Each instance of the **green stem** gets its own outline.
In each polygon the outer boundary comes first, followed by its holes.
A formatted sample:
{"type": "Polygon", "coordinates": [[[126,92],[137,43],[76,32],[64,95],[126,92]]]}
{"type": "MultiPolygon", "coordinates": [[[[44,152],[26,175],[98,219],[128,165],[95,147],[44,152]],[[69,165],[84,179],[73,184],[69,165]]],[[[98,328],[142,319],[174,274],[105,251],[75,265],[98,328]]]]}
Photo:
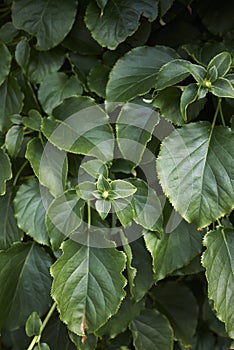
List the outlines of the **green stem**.
{"type": "Polygon", "coordinates": [[[220,108],[221,103],[221,99],[219,97],[218,102],[215,113],[212,125],[212,129],[213,129],[216,123],[217,118],[220,108]]]}
{"type": "Polygon", "coordinates": [[[18,171],[16,175],[13,183],[13,187],[15,187],[19,177],[26,165],[27,165],[28,161],[25,161],[22,165],[18,171]]]}
{"type": "Polygon", "coordinates": [[[221,100],[220,98],[219,110],[222,123],[225,128],[226,126],[226,125],[224,117],[222,108],[221,104],[221,100]]]}
{"type": "Polygon", "coordinates": [[[50,309],[40,328],[40,330],[39,335],[35,336],[27,349],[28,350],[33,350],[34,346],[39,342],[43,331],[51,317],[56,308],[57,303],[55,301],[54,303],[50,309]]]}
{"type": "Polygon", "coordinates": [[[87,207],[88,213],[87,211],[88,217],[87,221],[88,219],[88,230],[90,230],[91,224],[91,210],[90,201],[88,201],[87,203],[87,207]]]}

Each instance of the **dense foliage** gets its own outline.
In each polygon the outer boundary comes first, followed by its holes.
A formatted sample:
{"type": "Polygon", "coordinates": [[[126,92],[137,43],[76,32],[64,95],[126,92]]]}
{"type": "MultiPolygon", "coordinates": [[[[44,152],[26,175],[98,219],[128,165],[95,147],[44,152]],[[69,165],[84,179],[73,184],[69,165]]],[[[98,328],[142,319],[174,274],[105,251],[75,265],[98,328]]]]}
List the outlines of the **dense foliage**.
{"type": "Polygon", "coordinates": [[[234,174],[234,144],[233,139],[234,91],[233,57],[234,53],[234,3],[214,0],[14,0],[5,0],[0,3],[0,279],[0,349],[27,350],[35,349],[162,350],[225,350],[233,348],[234,330],[234,174]]]}

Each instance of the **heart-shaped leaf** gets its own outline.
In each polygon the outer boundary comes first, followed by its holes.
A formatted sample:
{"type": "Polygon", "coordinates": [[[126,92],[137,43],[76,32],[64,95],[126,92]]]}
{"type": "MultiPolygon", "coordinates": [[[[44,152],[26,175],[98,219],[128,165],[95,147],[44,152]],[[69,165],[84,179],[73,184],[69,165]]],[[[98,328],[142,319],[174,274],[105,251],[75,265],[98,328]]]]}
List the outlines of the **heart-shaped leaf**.
{"type": "Polygon", "coordinates": [[[142,15],[152,21],[156,19],[158,12],[158,5],[157,0],[153,2],[149,0],[139,0],[135,1],[131,0],[127,2],[123,0],[119,0],[117,5],[113,0],[108,0],[105,9],[102,5],[102,12],[101,14],[99,4],[92,2],[88,5],[85,17],[86,24],[95,40],[97,40],[99,44],[110,49],[114,49],[129,36],[133,34],[138,29],[140,17],[142,15]],[[103,32],[103,28],[107,29],[103,32]]]}
{"type": "MultiPolygon", "coordinates": [[[[91,247],[89,245],[81,245],[69,239],[62,244],[63,255],[56,261],[51,270],[54,279],[52,287],[52,297],[56,300],[60,314],[61,319],[66,323],[71,331],[79,335],[83,336],[86,331],[91,333],[95,331],[106,322],[109,317],[116,313],[125,294],[123,290],[125,283],[125,279],[122,274],[125,267],[126,260],[124,254],[114,248],[103,249],[91,247]]],[[[90,238],[87,236],[86,244],[90,238]]]]}
{"type": "Polygon", "coordinates": [[[37,40],[37,48],[40,50],[47,50],[59,44],[69,32],[75,19],[77,8],[77,4],[76,0],[72,0],[68,2],[65,2],[61,0],[55,2],[52,0],[47,1],[43,0],[39,2],[24,0],[13,0],[12,13],[13,22],[16,28],[25,30],[27,32],[36,36],[37,40]],[[63,15],[63,19],[61,23],[61,13],[63,15]]]}
{"type": "Polygon", "coordinates": [[[110,74],[106,90],[106,98],[107,102],[124,102],[149,91],[156,83],[156,77],[159,70],[164,64],[179,57],[173,49],[162,46],[156,46],[154,47],[139,47],[132,50],[120,59],[116,63],[110,74]]]}
{"type": "Polygon", "coordinates": [[[225,214],[229,213],[234,206],[234,184],[233,175],[234,171],[233,164],[234,145],[232,132],[229,128],[221,126],[213,126],[207,122],[199,122],[189,124],[179,129],[174,131],[162,142],[161,149],[157,162],[157,168],[161,184],[165,193],[169,198],[175,208],[188,222],[192,222],[198,227],[203,227],[207,226],[213,221],[225,214]]]}

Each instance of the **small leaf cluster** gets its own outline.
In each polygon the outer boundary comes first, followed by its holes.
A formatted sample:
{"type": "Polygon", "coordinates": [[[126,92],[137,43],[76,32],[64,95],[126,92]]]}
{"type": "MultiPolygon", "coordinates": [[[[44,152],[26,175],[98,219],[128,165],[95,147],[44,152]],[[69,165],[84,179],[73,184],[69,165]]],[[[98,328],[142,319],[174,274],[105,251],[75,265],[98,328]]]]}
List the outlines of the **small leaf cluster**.
{"type": "Polygon", "coordinates": [[[233,2],[223,3],[218,0],[56,0],[5,0],[0,3],[0,288],[0,348],[4,350],[65,350],[156,350],[224,350],[233,348],[234,330],[234,227],[234,139],[233,134],[234,116],[234,49],[233,2]]]}

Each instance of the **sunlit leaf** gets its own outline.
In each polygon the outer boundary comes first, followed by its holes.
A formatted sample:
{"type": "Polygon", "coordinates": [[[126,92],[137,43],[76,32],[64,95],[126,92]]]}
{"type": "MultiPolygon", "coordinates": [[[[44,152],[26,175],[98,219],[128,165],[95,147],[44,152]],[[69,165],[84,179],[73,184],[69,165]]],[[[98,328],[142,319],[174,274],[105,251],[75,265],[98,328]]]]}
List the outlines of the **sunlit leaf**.
{"type": "Polygon", "coordinates": [[[125,257],[123,253],[113,248],[102,249],[91,247],[88,245],[81,245],[73,241],[69,240],[62,244],[63,254],[52,267],[52,274],[54,278],[52,289],[52,295],[58,304],[61,319],[67,324],[69,329],[75,333],[82,336],[86,331],[90,332],[94,332],[104,324],[111,315],[115,314],[125,294],[123,288],[125,285],[125,279],[121,273],[125,267],[125,257]]]}

